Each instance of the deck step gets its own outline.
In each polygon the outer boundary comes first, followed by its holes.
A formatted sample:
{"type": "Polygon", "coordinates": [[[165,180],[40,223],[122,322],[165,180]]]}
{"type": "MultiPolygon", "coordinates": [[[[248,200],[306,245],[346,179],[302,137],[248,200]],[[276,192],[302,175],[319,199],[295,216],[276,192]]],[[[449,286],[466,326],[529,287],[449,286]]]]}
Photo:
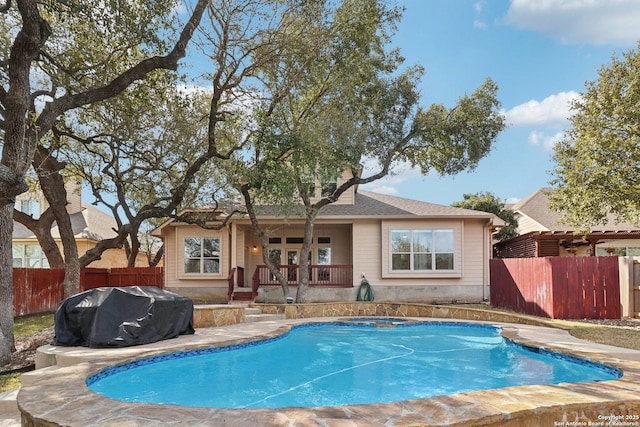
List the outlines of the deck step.
{"type": "Polygon", "coordinates": [[[20,389],[16,389],[1,393],[0,394],[0,426],[11,425],[20,425],[20,412],[18,408],[17,401],[17,396],[20,389]],[[11,424],[11,422],[17,420],[18,424],[11,424]]]}
{"type": "Polygon", "coordinates": [[[286,318],[284,314],[265,314],[259,313],[261,314],[245,314],[245,322],[250,323],[268,321],[284,320],[286,318]]]}
{"type": "Polygon", "coordinates": [[[254,298],[253,293],[251,288],[235,288],[231,296],[231,300],[234,301],[253,301],[254,298]]]}

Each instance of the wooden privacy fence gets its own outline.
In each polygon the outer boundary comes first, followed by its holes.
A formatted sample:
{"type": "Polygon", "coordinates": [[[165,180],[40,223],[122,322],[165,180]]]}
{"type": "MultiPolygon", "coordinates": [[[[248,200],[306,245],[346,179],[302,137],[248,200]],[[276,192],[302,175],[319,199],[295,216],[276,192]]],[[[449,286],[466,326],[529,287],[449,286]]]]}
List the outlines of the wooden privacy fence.
{"type": "Polygon", "coordinates": [[[618,257],[545,257],[543,258],[526,258],[492,259],[490,263],[490,275],[491,279],[490,296],[492,305],[510,309],[527,314],[560,319],[612,319],[621,318],[620,287],[618,257]]]}
{"type": "MultiPolygon", "coordinates": [[[[55,311],[63,298],[63,289],[62,284],[64,277],[64,269],[39,269],[13,268],[13,296],[14,316],[18,316],[39,313],[55,311]]],[[[151,286],[163,288],[163,272],[162,267],[150,267],[148,268],[119,268],[105,269],[89,268],[83,269],[81,273],[80,292],[98,287],[135,286],[151,286]]]]}
{"type": "Polygon", "coordinates": [[[152,267],[144,268],[136,267],[134,268],[113,268],[109,269],[87,268],[82,270],[80,289],[82,291],[106,286],[110,287],[127,286],[149,286],[163,288],[163,271],[162,267],[152,267]]]}
{"type": "Polygon", "coordinates": [[[636,260],[633,263],[633,281],[630,285],[629,294],[630,301],[629,302],[629,308],[630,306],[629,315],[631,317],[640,318],[640,261],[636,260]]]}

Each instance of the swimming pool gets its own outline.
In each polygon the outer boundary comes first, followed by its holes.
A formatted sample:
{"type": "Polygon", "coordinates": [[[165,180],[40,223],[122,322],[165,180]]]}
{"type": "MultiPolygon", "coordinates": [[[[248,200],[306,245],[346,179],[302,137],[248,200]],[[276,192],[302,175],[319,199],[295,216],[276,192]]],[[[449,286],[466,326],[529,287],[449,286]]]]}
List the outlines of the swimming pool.
{"type": "Polygon", "coordinates": [[[308,407],[391,402],[518,385],[600,381],[618,378],[622,375],[618,370],[584,360],[545,351],[527,348],[502,339],[499,328],[483,325],[440,322],[416,322],[381,328],[365,322],[332,322],[297,326],[284,336],[233,346],[173,353],[140,360],[101,371],[87,379],[87,386],[95,392],[114,399],[131,402],[166,403],[188,406],[227,408],[276,408],[298,406],[308,407]]]}

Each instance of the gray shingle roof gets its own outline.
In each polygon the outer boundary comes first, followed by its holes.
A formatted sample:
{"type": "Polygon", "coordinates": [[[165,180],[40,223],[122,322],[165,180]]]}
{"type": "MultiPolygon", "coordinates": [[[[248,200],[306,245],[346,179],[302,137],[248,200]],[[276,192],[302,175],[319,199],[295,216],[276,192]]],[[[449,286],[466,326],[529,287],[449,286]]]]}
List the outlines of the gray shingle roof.
{"type": "MultiPolygon", "coordinates": [[[[554,190],[550,188],[543,188],[538,190],[524,199],[513,205],[512,210],[521,214],[527,216],[543,226],[549,231],[556,232],[568,232],[572,231],[573,227],[563,222],[562,214],[551,209],[548,193],[554,190]]],[[[596,224],[591,227],[591,231],[619,231],[638,230],[638,225],[634,225],[629,223],[616,221],[612,215],[606,224],[596,224]]]]}
{"type": "MultiPolygon", "coordinates": [[[[455,217],[495,218],[494,214],[472,210],[436,204],[394,196],[370,192],[360,190],[355,196],[355,204],[330,204],[321,209],[318,215],[318,219],[336,217],[372,218],[395,217],[401,218],[414,217],[431,217],[436,218],[455,217]]],[[[260,206],[258,214],[262,217],[277,217],[281,214],[279,208],[275,206],[260,206]]],[[[301,216],[303,212],[301,207],[299,214],[301,216]]]]}
{"type": "MultiPolygon", "coordinates": [[[[116,233],[112,229],[116,224],[114,218],[92,206],[83,203],[81,212],[70,214],[70,218],[73,232],[76,238],[85,238],[98,241],[107,238],[115,237],[116,233]]],[[[14,221],[14,228],[12,236],[13,239],[35,239],[35,235],[27,228],[21,224],[14,221]]],[[[55,239],[59,237],[59,232],[56,222],[52,227],[52,235],[55,239]]]]}
{"type": "MultiPolygon", "coordinates": [[[[356,195],[356,203],[350,206],[355,211],[351,214],[358,216],[409,216],[432,217],[471,217],[486,218],[493,217],[493,215],[485,212],[460,208],[421,201],[395,196],[364,191],[360,190],[356,195]]],[[[344,205],[332,205],[329,207],[338,210],[344,205]]]]}

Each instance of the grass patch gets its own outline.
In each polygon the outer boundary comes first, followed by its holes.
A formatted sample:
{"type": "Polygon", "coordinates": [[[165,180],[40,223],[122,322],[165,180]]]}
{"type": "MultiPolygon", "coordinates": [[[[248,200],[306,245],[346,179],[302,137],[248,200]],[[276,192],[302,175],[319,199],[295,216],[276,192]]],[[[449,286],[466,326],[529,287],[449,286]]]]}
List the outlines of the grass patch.
{"type": "Polygon", "coordinates": [[[19,388],[21,384],[21,378],[20,380],[21,372],[14,372],[12,373],[0,374],[0,393],[12,390],[19,388]]]}
{"type": "Polygon", "coordinates": [[[14,336],[17,338],[37,333],[50,327],[54,326],[54,313],[47,313],[45,314],[40,314],[18,317],[14,319],[14,336]]]}
{"type": "MultiPolygon", "coordinates": [[[[576,338],[596,343],[637,350],[640,350],[640,329],[632,329],[593,324],[594,323],[579,327],[577,322],[569,321],[555,321],[551,319],[544,319],[550,322],[549,326],[554,326],[563,329],[576,338]]],[[[463,308],[469,308],[514,314],[523,314],[508,309],[495,307],[485,304],[466,304],[457,306],[463,308]]]]}
{"type": "Polygon", "coordinates": [[[632,349],[640,350],[640,331],[638,330],[602,326],[592,327],[577,327],[569,329],[568,332],[573,336],[577,338],[597,343],[632,349]]]}

